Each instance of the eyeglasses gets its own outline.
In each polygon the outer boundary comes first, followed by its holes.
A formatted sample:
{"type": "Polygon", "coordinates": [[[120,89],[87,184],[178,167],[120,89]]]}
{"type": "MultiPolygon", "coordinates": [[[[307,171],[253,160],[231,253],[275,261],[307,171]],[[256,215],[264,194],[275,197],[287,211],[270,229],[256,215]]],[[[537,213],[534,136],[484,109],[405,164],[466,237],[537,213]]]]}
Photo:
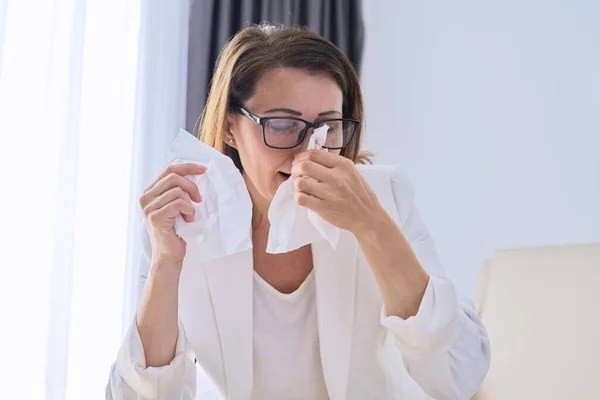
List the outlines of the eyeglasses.
{"type": "Polygon", "coordinates": [[[291,117],[260,117],[252,113],[241,107],[234,107],[234,110],[240,113],[260,125],[264,142],[268,147],[280,149],[290,149],[295,147],[302,143],[306,136],[309,129],[311,128],[315,129],[327,124],[329,127],[323,147],[330,150],[337,150],[345,148],[351,141],[356,131],[360,124],[360,121],[346,118],[317,120],[313,123],[299,118],[291,117]]]}

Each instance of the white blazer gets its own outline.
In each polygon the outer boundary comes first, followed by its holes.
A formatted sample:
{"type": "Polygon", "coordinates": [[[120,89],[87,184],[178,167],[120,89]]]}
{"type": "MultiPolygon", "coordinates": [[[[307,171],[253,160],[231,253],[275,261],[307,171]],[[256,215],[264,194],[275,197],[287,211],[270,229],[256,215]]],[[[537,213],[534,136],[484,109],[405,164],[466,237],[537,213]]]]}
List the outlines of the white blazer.
{"type": "MultiPolygon", "coordinates": [[[[336,251],[325,240],[312,244],[316,289],[319,340],[324,377],[330,398],[334,400],[397,399],[469,399],[478,388],[489,368],[490,352],[486,331],[477,316],[471,301],[458,298],[453,284],[446,279],[430,237],[414,206],[414,189],[404,174],[393,168],[377,166],[357,166],[377,195],[381,203],[400,227],[420,261],[431,277],[417,315],[404,320],[397,316],[386,316],[381,294],[371,270],[354,236],[343,230],[336,251]]],[[[159,368],[146,368],[143,347],[134,323],[123,342],[106,390],[106,397],[113,400],[146,399],[190,400],[203,398],[250,399],[253,382],[253,263],[252,249],[200,265],[192,265],[184,261],[179,290],[179,336],[175,358],[170,365],[159,368]],[[205,385],[197,385],[195,357],[202,371],[214,385],[217,394],[205,385]]],[[[147,259],[140,271],[141,283],[148,273],[149,263],[147,259]]]]}

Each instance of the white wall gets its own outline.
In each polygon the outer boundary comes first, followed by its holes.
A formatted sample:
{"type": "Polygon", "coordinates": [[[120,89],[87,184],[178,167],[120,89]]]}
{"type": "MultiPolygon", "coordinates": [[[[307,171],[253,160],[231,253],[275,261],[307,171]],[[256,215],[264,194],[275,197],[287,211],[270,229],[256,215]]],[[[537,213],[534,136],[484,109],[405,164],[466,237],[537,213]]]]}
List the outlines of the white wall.
{"type": "Polygon", "coordinates": [[[378,163],[401,163],[417,187],[417,203],[435,239],[443,262],[462,293],[472,294],[482,261],[500,248],[600,241],[600,1],[514,0],[491,2],[372,1],[364,0],[366,36],[362,81],[367,113],[366,145],[377,153],[378,163]]]}

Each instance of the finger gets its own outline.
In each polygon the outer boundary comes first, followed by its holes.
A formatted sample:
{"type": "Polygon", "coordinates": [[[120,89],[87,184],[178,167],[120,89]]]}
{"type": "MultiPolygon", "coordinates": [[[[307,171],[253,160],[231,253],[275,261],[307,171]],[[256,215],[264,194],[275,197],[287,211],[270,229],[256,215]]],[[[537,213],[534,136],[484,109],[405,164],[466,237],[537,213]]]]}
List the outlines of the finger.
{"type": "Polygon", "coordinates": [[[296,157],[296,161],[310,160],[315,162],[328,168],[334,168],[349,160],[339,155],[334,153],[320,150],[310,150],[305,152],[299,153],[296,157]]]}
{"type": "Polygon", "coordinates": [[[149,222],[153,225],[160,225],[160,223],[169,219],[175,218],[177,215],[182,214],[187,222],[193,222],[195,215],[195,209],[191,203],[182,199],[176,199],[163,207],[150,213],[148,218],[149,222]]]}
{"type": "Polygon", "coordinates": [[[182,199],[187,201],[191,203],[190,195],[180,187],[174,187],[152,200],[143,210],[144,215],[147,217],[154,211],[162,208],[171,202],[177,199],[182,199]]]}
{"type": "Polygon", "coordinates": [[[307,176],[315,179],[319,181],[324,181],[326,182],[331,180],[333,176],[332,170],[320,164],[309,159],[301,159],[303,160],[295,161],[292,165],[291,174],[295,177],[300,177],[307,176]]]}
{"type": "Polygon", "coordinates": [[[181,214],[184,221],[189,223],[190,222],[194,222],[195,220],[195,209],[191,213],[187,212],[182,212],[181,214]]]}
{"type": "Polygon", "coordinates": [[[146,192],[156,185],[157,183],[168,175],[174,173],[182,176],[193,175],[201,175],[206,171],[206,167],[198,164],[192,163],[184,163],[180,164],[173,164],[166,167],[163,171],[152,183],[145,191],[146,192]]]}
{"type": "Polygon", "coordinates": [[[327,189],[327,185],[314,179],[307,178],[302,176],[298,176],[293,178],[293,182],[297,192],[301,192],[317,198],[323,200],[328,199],[331,195],[330,191],[327,189]]]}
{"type": "Polygon", "coordinates": [[[307,208],[316,212],[318,212],[323,209],[324,200],[319,199],[315,197],[302,192],[296,192],[295,197],[296,203],[301,206],[307,208]]]}
{"type": "Polygon", "coordinates": [[[195,183],[184,177],[175,173],[171,173],[164,177],[159,181],[149,190],[143,195],[140,201],[144,208],[149,202],[158,197],[167,191],[175,187],[180,187],[189,194],[191,199],[197,202],[203,200],[195,183]]]}

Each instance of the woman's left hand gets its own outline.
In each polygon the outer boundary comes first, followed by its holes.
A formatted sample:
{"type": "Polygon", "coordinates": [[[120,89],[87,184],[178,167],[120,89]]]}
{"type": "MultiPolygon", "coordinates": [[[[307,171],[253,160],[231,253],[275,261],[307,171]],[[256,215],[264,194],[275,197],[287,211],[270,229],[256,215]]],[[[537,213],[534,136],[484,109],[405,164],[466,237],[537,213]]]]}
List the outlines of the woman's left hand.
{"type": "Polygon", "coordinates": [[[299,205],[314,211],[326,221],[338,227],[357,234],[375,226],[381,212],[385,213],[372,189],[363,178],[352,161],[339,155],[318,150],[311,150],[299,154],[294,161],[291,172],[296,190],[295,198],[299,205]],[[308,180],[306,176],[313,178],[308,180]]]}

